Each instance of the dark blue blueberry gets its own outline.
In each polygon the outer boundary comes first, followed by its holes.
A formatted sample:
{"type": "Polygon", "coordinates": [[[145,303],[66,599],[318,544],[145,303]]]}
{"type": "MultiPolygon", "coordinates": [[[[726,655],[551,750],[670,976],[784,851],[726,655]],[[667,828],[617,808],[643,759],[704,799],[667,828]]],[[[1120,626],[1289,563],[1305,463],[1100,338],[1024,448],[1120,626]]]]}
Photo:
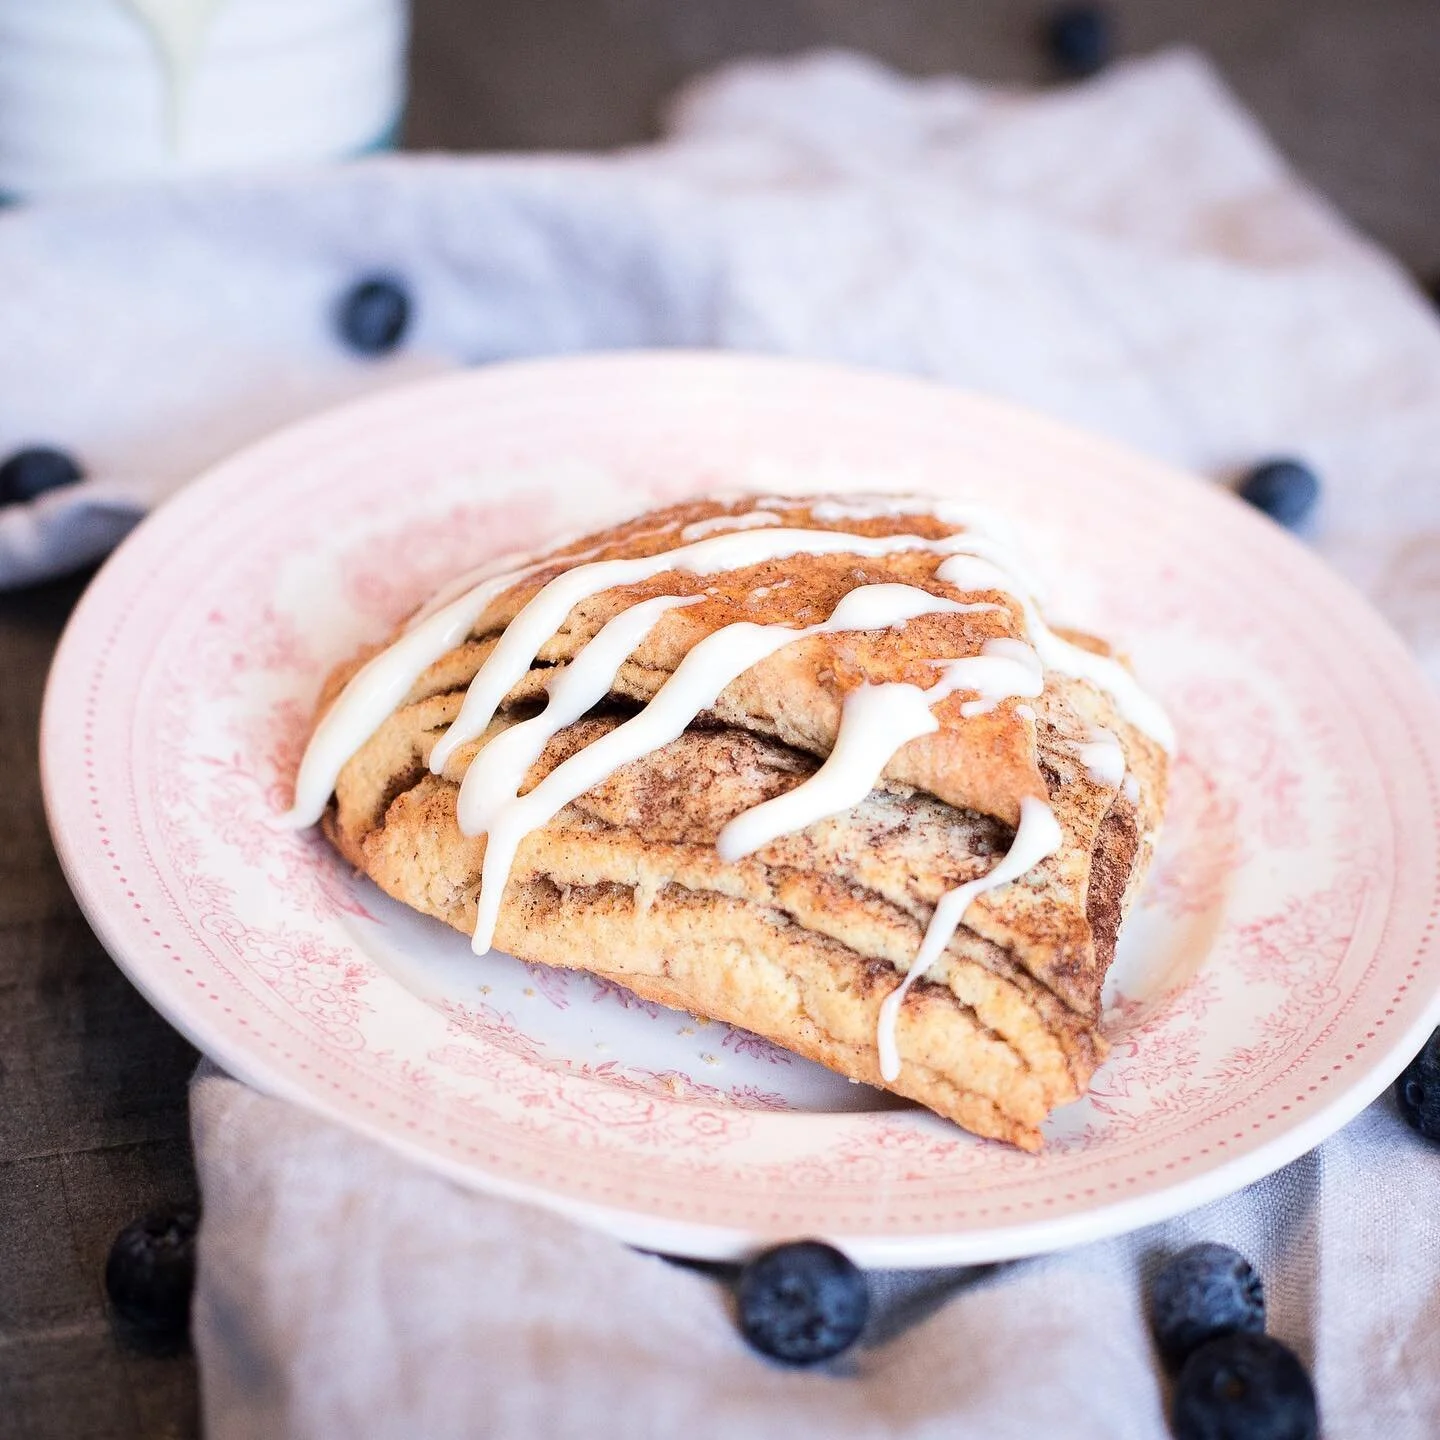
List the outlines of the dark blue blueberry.
{"type": "Polygon", "coordinates": [[[195,1240],[198,1223],[197,1211],[189,1205],[154,1211],[124,1227],[113,1242],[105,1268],[105,1287],[117,1312],[137,1327],[158,1334],[182,1333],[188,1324],[195,1273],[195,1240]]]}
{"type": "Polygon", "coordinates": [[[830,1246],[813,1240],[776,1246],[743,1265],[737,1287],[740,1327],[747,1342],[761,1353],[790,1365],[807,1365],[838,1356],[853,1344],[865,1326],[869,1309],[869,1293],[865,1275],[842,1253],[830,1246]]]}
{"type": "Polygon", "coordinates": [[[49,446],[31,446],[15,452],[0,464],[0,504],[27,502],[48,491],[79,482],[84,472],[74,458],[65,452],[49,446]]]}
{"type": "Polygon", "coordinates": [[[1314,471],[1302,462],[1291,458],[1275,458],[1257,465],[1239,483],[1238,492],[1241,497],[1282,525],[1292,529],[1300,527],[1313,510],[1319,494],[1319,481],[1314,471]]]}
{"type": "Polygon", "coordinates": [[[373,276],[356,283],[342,296],[337,315],[337,323],[341,336],[352,349],[364,355],[380,355],[393,350],[402,340],[410,322],[411,302],[406,289],[393,277],[373,276]]]}
{"type": "Polygon", "coordinates": [[[1092,75],[1105,67],[1113,59],[1114,47],[1113,27],[1107,11],[1099,5],[1069,5],[1056,10],[1046,24],[1046,43],[1052,59],[1066,75],[1077,78],[1092,75]]]}
{"type": "Polygon", "coordinates": [[[1189,1247],[1170,1259],[1157,1276],[1150,1291],[1150,1319],[1157,1346],[1168,1367],[1175,1368],[1197,1347],[1219,1336],[1240,1332],[1261,1333],[1265,1325],[1265,1304],[1261,1279],[1244,1257],[1226,1245],[1208,1242],[1189,1247]]]}
{"type": "Polygon", "coordinates": [[[1396,1082],[1395,1093],[1403,1118],[1420,1134],[1431,1141],[1440,1142],[1440,1030],[1436,1030],[1416,1057],[1409,1063],[1396,1082]]]}
{"type": "Polygon", "coordinates": [[[1284,1344],[1266,1335],[1236,1334],[1216,1339],[1196,1350],[1185,1364],[1176,1383],[1172,1405],[1172,1429],[1176,1440],[1317,1440],[1318,1414],[1314,1388],[1299,1359],[1284,1344]]]}

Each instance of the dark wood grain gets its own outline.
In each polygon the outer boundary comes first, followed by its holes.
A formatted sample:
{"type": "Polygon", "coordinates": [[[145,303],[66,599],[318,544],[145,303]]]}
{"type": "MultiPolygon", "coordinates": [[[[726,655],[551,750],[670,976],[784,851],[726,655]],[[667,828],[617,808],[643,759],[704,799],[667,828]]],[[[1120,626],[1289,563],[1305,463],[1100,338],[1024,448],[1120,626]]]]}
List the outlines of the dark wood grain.
{"type": "Polygon", "coordinates": [[[8,801],[0,834],[0,1325],[0,1434],[8,1440],[154,1437],[169,1440],[199,1433],[194,1367],[186,1354],[155,1354],[111,1322],[103,1293],[103,1265],[113,1234],[139,1212],[194,1193],[184,1092],[195,1054],[142,1000],[109,959],[78,912],[48,840],[38,782],[37,734],[44,675],[63,624],[84,584],[77,579],[0,598],[0,772],[6,776],[8,801]]]}
{"type": "MultiPolygon", "coordinates": [[[[0,769],[9,793],[0,834],[0,1433],[4,1440],[175,1440],[198,1433],[196,1380],[189,1356],[150,1353],[110,1320],[100,1277],[110,1238],[134,1214],[193,1192],[184,1092],[195,1054],[143,1002],[109,961],[74,906],[47,838],[37,775],[36,734],[44,674],[61,628],[83,585],[74,580],[0,598],[0,769]]],[[[662,99],[687,75],[742,53],[785,53],[827,43],[857,46],[915,74],[957,70],[987,79],[1034,82],[1047,77],[1034,34],[1045,5],[984,0],[535,0],[525,4],[416,0],[409,144],[428,147],[600,147],[652,137],[662,99]]],[[[1440,273],[1440,15],[1431,0],[1115,0],[1122,40],[1135,53],[1184,40],[1206,48],[1305,175],[1414,268],[1440,273]]]]}

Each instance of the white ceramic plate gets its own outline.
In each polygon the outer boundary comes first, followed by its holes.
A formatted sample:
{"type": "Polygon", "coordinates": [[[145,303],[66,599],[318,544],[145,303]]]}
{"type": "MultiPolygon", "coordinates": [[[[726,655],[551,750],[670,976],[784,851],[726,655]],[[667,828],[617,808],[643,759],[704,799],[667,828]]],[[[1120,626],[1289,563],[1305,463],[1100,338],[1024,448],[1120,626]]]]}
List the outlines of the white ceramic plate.
{"type": "Polygon", "coordinates": [[[1126,451],[985,400],[927,384],[770,360],[666,354],[575,359],[468,372],[368,399],[278,434],[215,469],[137,530],[79,605],[53,667],[42,732],[50,822],[70,880],[94,926],[127,974],[173,1023],[234,1074],[378,1138],[465,1184],[538,1201],[647,1247],[699,1256],[733,1256],[765,1238],[821,1234],[873,1265],[975,1262],[1038,1252],[1154,1221],[1232,1190],[1310,1148],[1380,1092],[1436,1022],[1437,710],[1423,681],[1384,624],[1297,543],[1229,498],[1126,451]],[[1071,614],[1122,640],[1180,725],[1171,814],[1155,872],[1112,973],[1109,1059],[1087,1098],[1052,1119],[1039,1157],[992,1145],[733,1030],[647,1004],[586,977],[470,954],[465,938],[393,904],[347,872],[318,837],[277,830],[321,676],[450,576],[479,558],[698,490],[751,485],[773,490],[892,489],[985,497],[1027,530],[1071,614]]]}

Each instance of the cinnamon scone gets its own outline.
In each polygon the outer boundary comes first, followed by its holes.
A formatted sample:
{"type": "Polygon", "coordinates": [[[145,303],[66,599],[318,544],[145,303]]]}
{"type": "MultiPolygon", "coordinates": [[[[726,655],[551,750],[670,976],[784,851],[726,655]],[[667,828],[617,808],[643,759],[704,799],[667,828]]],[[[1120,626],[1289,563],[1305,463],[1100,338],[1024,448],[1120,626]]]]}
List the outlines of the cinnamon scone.
{"type": "Polygon", "coordinates": [[[396,899],[526,960],[590,971],[655,1001],[744,1027],[854,1079],[910,1097],[978,1134],[1037,1150],[1048,1112],[1082,1094],[1105,1049],[1098,1027],[1102,981],[1149,861],[1163,810],[1171,732],[1166,717],[1104,641],[1046,624],[1030,577],[1003,526],[974,508],[904,496],[699,500],[657,511],[539,556],[509,557],[448,587],[386,643],[331,675],[297,781],[293,822],[320,823],[341,854],[396,899]]]}

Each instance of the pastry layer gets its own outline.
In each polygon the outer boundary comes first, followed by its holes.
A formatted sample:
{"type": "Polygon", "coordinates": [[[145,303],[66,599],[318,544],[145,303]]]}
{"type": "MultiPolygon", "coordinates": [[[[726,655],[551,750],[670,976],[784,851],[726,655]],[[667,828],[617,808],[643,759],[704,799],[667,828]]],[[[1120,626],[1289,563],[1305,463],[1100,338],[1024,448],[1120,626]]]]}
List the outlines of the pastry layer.
{"type": "MultiPolygon", "coordinates": [[[[455,819],[458,787],[472,758],[505,729],[543,708],[546,687],[606,622],[636,601],[661,594],[704,597],[666,615],[619,668],[602,705],[554,735],[519,787],[520,795],[646,705],[698,640],[735,621],[812,625],[857,585],[898,582],[986,608],[921,618],[886,630],[818,635],[787,646],[740,676],[679,738],[612,772],[521,841],[504,892],[495,944],[527,960],[591,971],[651,999],[744,1027],[852,1077],[915,1099],[976,1133],[1035,1150],[1046,1114],[1082,1094],[1105,1049],[1098,1031],[1101,989],[1123,919],[1149,860],[1164,803],[1166,756],[1095,684],[1047,671],[1043,695],[967,715],[963,692],[933,706],[939,729],[899,748],[867,800],[728,863],[714,844],[727,821],[807,780],[831,751],[846,694],[860,684],[902,681],[928,688],[938,661],[978,654],[989,639],[1026,639],[1024,606],[1005,591],[963,592],[935,581],[936,555],[917,551],[880,557],[801,555],[715,576],[670,571],[638,585],[603,591],[575,606],[508,691],[488,729],[431,774],[430,754],[507,625],[546,581],[567,568],[564,553],[497,598],[462,642],[438,660],[341,771],[324,828],[345,857],[398,900],[467,932],[474,928],[486,837],[463,835],[455,819]],[[990,871],[1010,846],[1024,797],[1047,800],[1061,831],[1061,846],[1018,880],[974,899],[937,965],[906,995],[894,1032],[904,1064],[896,1080],[884,1082],[875,1041],[882,1003],[902,982],[941,897],[990,871]],[[1100,734],[1124,754],[1125,783],[1088,755],[1100,734]]],[[[681,543],[683,529],[747,507],[696,501],[569,547],[590,559],[653,553],[681,543]]],[[[954,528],[925,515],[839,524],[853,533],[942,535],[954,528]]],[[[782,502],[779,524],[823,529],[801,502],[782,502]]],[[[321,713],[365,656],[331,676],[321,713]]],[[[1102,641],[1067,637],[1103,655],[1102,641]]]]}

